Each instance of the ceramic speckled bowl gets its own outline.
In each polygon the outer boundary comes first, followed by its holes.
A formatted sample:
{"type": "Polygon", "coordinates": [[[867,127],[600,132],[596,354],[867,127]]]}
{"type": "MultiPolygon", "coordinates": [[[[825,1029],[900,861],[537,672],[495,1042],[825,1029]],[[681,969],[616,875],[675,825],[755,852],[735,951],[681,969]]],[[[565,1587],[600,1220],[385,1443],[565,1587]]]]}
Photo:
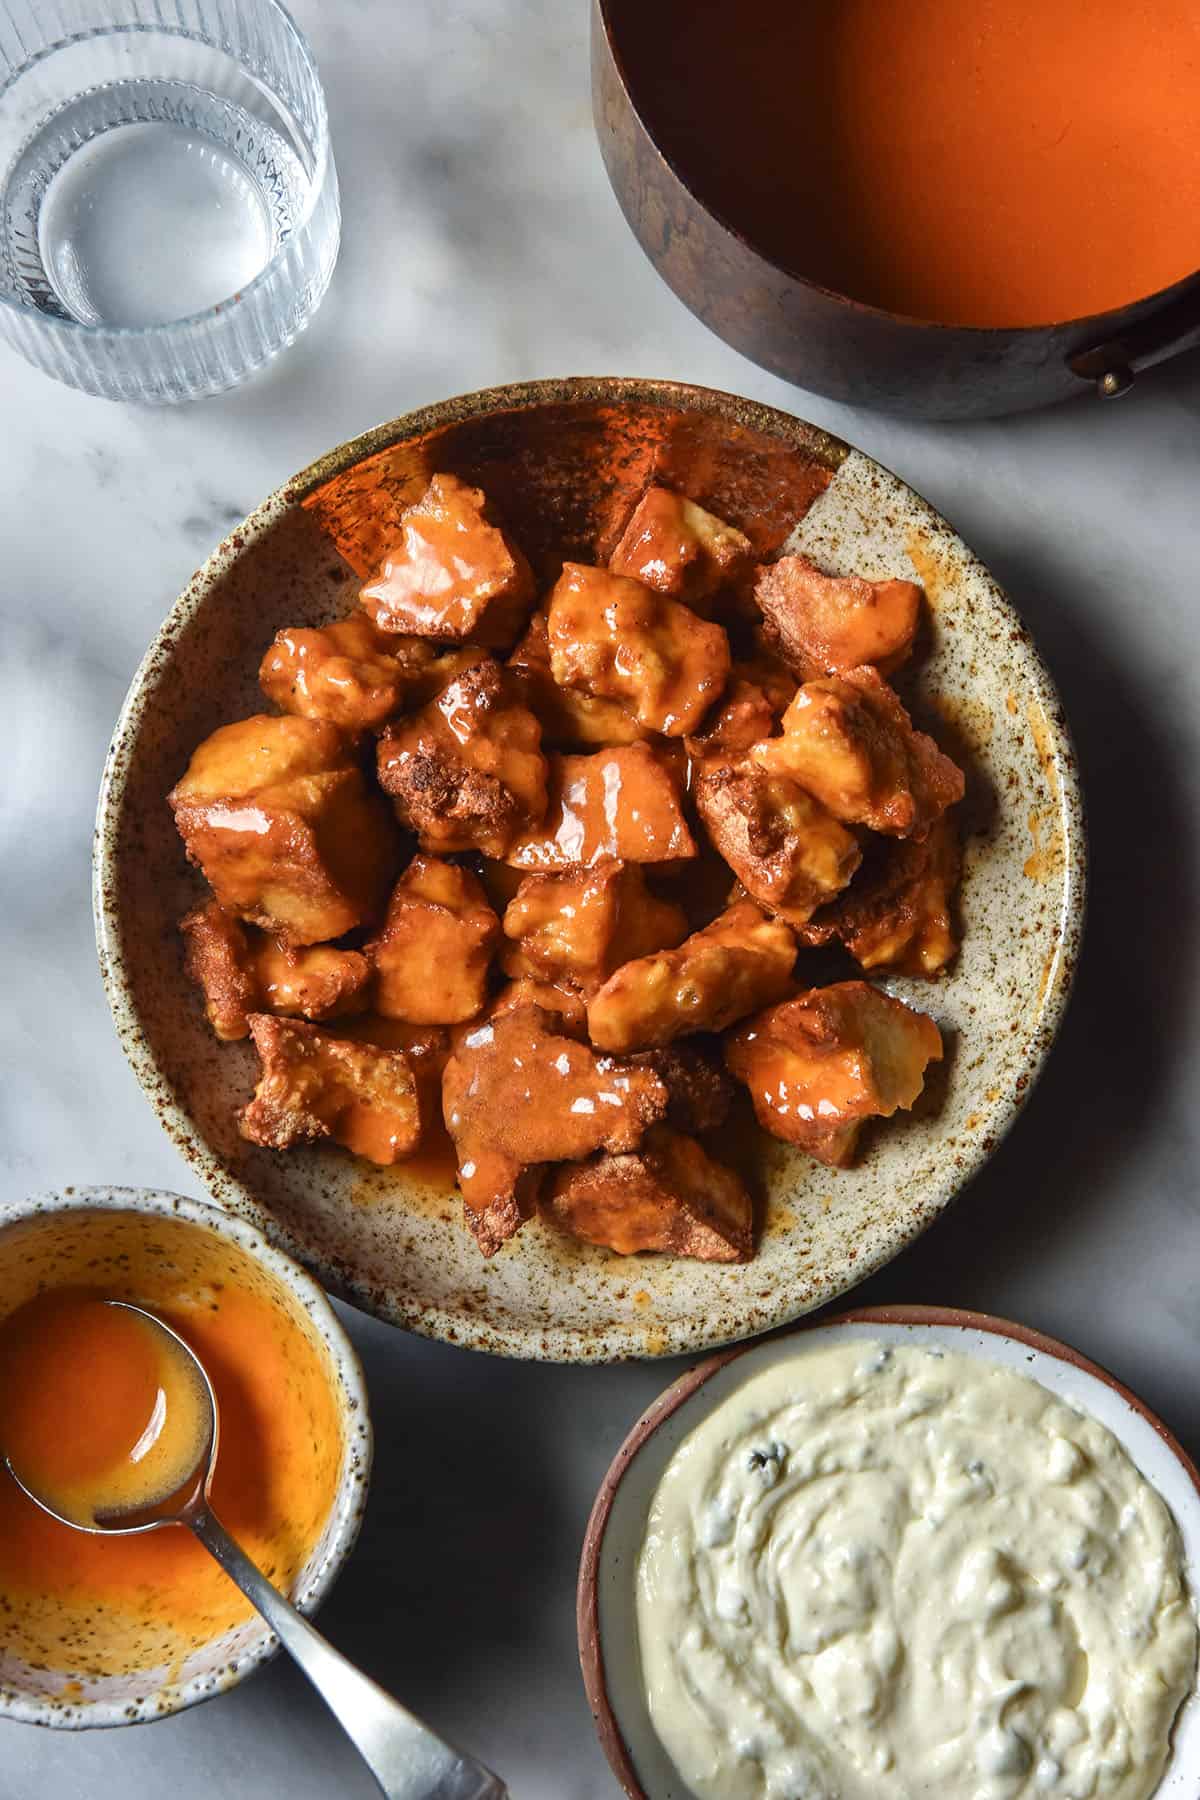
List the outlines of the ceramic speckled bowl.
{"type": "Polygon", "coordinates": [[[267,500],[215,553],[180,598],[138,672],[115,732],[100,797],[95,860],[96,915],[102,972],[122,1043],[162,1123],[215,1198],[253,1221],[350,1300],[397,1324],[480,1349],[558,1360],[589,1361],[694,1350],[758,1332],[816,1308],[879,1268],[935,1219],[1009,1129],[1047,1054],[1067,1001],[1084,909],[1084,830],[1073,753],[1055,690],[1019,618],[955,533],[902,482],[854,449],[794,417],[727,395],[667,382],[603,378],[526,384],[454,399],[383,426],[335,450],[267,500]],[[571,1242],[534,1220],[489,1262],[480,1257],[446,1179],[370,1169],[331,1147],[274,1155],[240,1139],[234,1114],[252,1090],[255,1064],[245,1045],[218,1045],[183,974],[175,922],[198,895],[164,800],[198,741],[222,722],[262,709],[255,677],[262,651],[280,626],[317,623],[349,609],[399,510],[439,468],[476,480],[492,496],[544,580],[563,555],[597,561],[612,545],[634,500],[652,475],[681,488],[746,530],[763,557],[794,546],[832,569],[919,577],[930,599],[927,651],[901,684],[911,705],[969,767],[962,955],[946,980],[882,984],[935,1015],[949,1048],[915,1112],[866,1137],[860,1167],[835,1173],[764,1139],[762,1247],[748,1266],[718,1266],[651,1256],[627,1259],[571,1242]]]}
{"type": "MultiPolygon", "coordinates": [[[[42,1288],[79,1283],[122,1297],[162,1306],[164,1294],[188,1292],[195,1283],[251,1285],[299,1324],[318,1352],[340,1425],[341,1443],[329,1446],[334,1501],[289,1594],[303,1612],[313,1614],[325,1598],[358,1538],[373,1452],[364,1376],[353,1348],[318,1285],[261,1237],[245,1220],[204,1202],[152,1190],[86,1186],[0,1206],[0,1317],[5,1317],[42,1288]]],[[[161,1629],[148,1637],[131,1623],[126,1637],[106,1632],[103,1657],[87,1652],[98,1628],[91,1606],[67,1600],[50,1617],[39,1598],[36,1660],[28,1660],[16,1647],[23,1633],[20,1595],[15,1591],[5,1597],[6,1624],[0,1651],[0,1716],[61,1728],[109,1727],[161,1718],[230,1689],[276,1653],[277,1642],[257,1613],[217,1636],[204,1636],[194,1624],[182,1630],[164,1658],[161,1629]],[[109,1662],[119,1664],[118,1673],[93,1672],[109,1662]]],[[[269,1539],[268,1553],[283,1558],[294,1552],[281,1540],[269,1539]]],[[[291,1529],[300,1530],[306,1502],[300,1495],[291,1529]]]]}

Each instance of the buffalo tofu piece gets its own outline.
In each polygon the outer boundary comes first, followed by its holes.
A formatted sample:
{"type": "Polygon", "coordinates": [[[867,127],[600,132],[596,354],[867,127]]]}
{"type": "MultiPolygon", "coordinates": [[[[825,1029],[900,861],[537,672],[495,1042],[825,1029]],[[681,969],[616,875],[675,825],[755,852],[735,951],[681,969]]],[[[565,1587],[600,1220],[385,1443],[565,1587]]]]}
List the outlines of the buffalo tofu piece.
{"type": "Polygon", "coordinates": [[[378,918],[399,858],[399,838],[385,802],[368,784],[343,735],[330,722],[299,717],[260,715],[220,728],[199,746],[169,800],[190,860],[199,866],[223,907],[298,946],[334,938],[378,918]]]}
{"type": "Polygon", "coordinates": [[[886,673],[896,669],[909,655],[919,619],[922,590],[916,583],[901,579],[869,581],[857,576],[833,576],[823,572],[802,555],[788,555],[760,568],[753,592],[772,636],[789,665],[802,680],[849,671],[870,663],[886,673]]]}
{"type": "Polygon", "coordinates": [[[745,759],[730,765],[703,763],[696,771],[693,786],[695,803],[713,844],[750,895],[789,924],[803,925],[817,908],[832,899],[848,885],[862,858],[857,839],[817,800],[796,781],[745,759]]]}
{"type": "Polygon", "coordinates": [[[209,1024],[224,1042],[248,1037],[250,1014],[263,1011],[321,1021],[364,1010],[368,1003],[372,969],[362,953],[326,945],[292,947],[246,926],[213,899],[189,912],[179,924],[186,941],[185,969],[202,991],[209,1024]]]}
{"type": "Polygon", "coordinates": [[[915,729],[899,698],[874,668],[864,667],[843,675],[805,682],[784,715],[782,735],[754,748],[750,755],[767,771],[791,777],[817,798],[836,818],[889,835],[904,837],[921,834],[948,806],[963,798],[964,775],[929,736],[915,729]]]}
{"type": "Polygon", "coordinates": [[[552,672],[545,611],[533,614],[525,634],[511,654],[506,665],[522,699],[536,713],[542,725],[543,742],[556,748],[574,748],[578,746],[613,746],[642,741],[648,734],[646,728],[618,702],[556,683],[552,672]]]}
{"type": "Polygon", "coordinates": [[[738,761],[752,746],[769,737],[774,730],[778,715],[764,689],[755,683],[734,677],[725,696],[704,722],[700,730],[686,738],[687,753],[694,761],[716,765],[738,761]]]}
{"type": "Polygon", "coordinates": [[[605,1050],[623,1052],[653,1048],[694,1033],[718,1031],[789,991],[796,957],[796,943],[791,929],[780,920],[767,917],[753,901],[740,901],[677,947],[623,964],[591,999],[588,1009],[589,1032],[594,1043],[605,1050]]]}
{"type": "Polygon", "coordinates": [[[488,647],[508,647],[518,638],[534,599],[534,578],[524,555],[490,516],[484,493],[451,474],[434,474],[424,494],[401,514],[399,539],[385,555],[379,575],[362,589],[360,603],[379,630],[445,641],[472,642],[488,647]]]}
{"type": "Polygon", "coordinates": [[[450,1033],[441,1026],[413,1025],[372,1013],[338,1021],[335,1034],[340,1039],[370,1045],[380,1050],[403,1052],[415,1078],[418,1100],[421,1150],[438,1140],[445,1140],[441,1099],[442,1075],[451,1050],[450,1033]]]}
{"type": "Polygon", "coordinates": [[[749,1020],[726,1040],[726,1065],[747,1087],[760,1125],[774,1136],[798,1145],[819,1161],[845,1167],[852,1159],[862,1122],[911,1108],[922,1091],[927,1064],[943,1057],[942,1039],[934,1021],[861,981],[847,981],[809,992],[772,1007],[749,1020]]]}
{"type": "Polygon", "coordinates": [[[326,720],[348,732],[376,731],[400,706],[416,679],[435,659],[434,647],[417,638],[385,638],[365,617],[358,615],[317,629],[287,628],[278,633],[260,665],[259,682],[265,697],[283,711],[310,718],[326,720]]]}
{"type": "Polygon", "coordinates": [[[587,1039],[586,998],[580,989],[563,976],[553,981],[532,976],[521,976],[506,982],[494,997],[488,1009],[488,1016],[493,1018],[535,1006],[551,1019],[553,1028],[565,1035],[583,1041],[587,1039]]]}
{"type": "Polygon", "coordinates": [[[504,915],[503,930],[511,946],[501,958],[505,971],[513,976],[530,975],[553,980],[564,976],[585,992],[593,992],[622,963],[661,948],[678,944],[687,933],[687,919],[682,907],[654,896],[647,888],[641,866],[606,857],[592,866],[579,865],[561,872],[526,876],[504,915]]]}
{"type": "Polygon", "coordinates": [[[545,1163],[579,1160],[602,1148],[622,1152],[636,1148],[647,1128],[665,1116],[667,1089],[655,1072],[601,1055],[557,1030],[553,1019],[534,1008],[502,1013],[461,1034],[443,1077],[444,1119],[456,1149],[466,1218],[485,1256],[493,1254],[519,1227],[532,1207],[534,1184],[524,1174],[545,1163]]]}
{"type": "Polygon", "coordinates": [[[735,582],[748,571],[753,553],[749,539],[741,532],[687,498],[663,487],[651,486],[639,502],[608,562],[612,572],[635,579],[700,611],[722,586],[735,582]]]}
{"type": "Polygon", "coordinates": [[[300,1143],[331,1139],[378,1165],[390,1165],[415,1150],[422,1130],[416,1078],[406,1053],[332,1037],[311,1024],[283,1020],[267,1014],[253,1014],[248,1024],[263,1069],[253,1098],[239,1115],[241,1133],[248,1141],[273,1149],[285,1149],[300,1143]]]}
{"type": "Polygon", "coordinates": [[[716,1055],[688,1041],[631,1055],[629,1060],[637,1065],[650,1067],[659,1075],[667,1089],[668,1101],[665,1125],[690,1136],[720,1127],[727,1119],[733,1100],[734,1086],[721,1065],[719,1040],[713,1039],[716,1055]]]}
{"type": "Polygon", "coordinates": [[[380,1015],[416,1025],[451,1025],[474,1018],[485,1005],[491,957],[500,937],[500,924],[477,877],[465,868],[420,854],[414,857],[393,891],[382,931],[366,948],[376,976],[375,1009],[380,1015]]]}
{"type": "Polygon", "coordinates": [[[547,807],[547,768],[540,747],[540,726],[534,715],[517,700],[496,660],[486,657],[449,682],[435,698],[414,715],[391,722],[376,745],[379,784],[392,798],[399,820],[417,834],[422,849],[436,855],[479,848],[491,857],[502,857],[517,837],[541,822],[547,807]]]}
{"type": "Polygon", "coordinates": [[[649,729],[676,737],[695,730],[726,684],[730,667],[729,643],[721,626],[700,619],[690,608],[640,583],[595,567],[567,562],[549,600],[546,625],[554,682],[618,702],[649,729]]]}
{"type": "Polygon", "coordinates": [[[248,931],[241,921],[214,899],[189,911],[180,921],[179,929],[185,940],[185,973],[202,991],[207,1019],[216,1036],[223,1041],[235,1041],[249,1036],[249,1015],[262,1009],[253,968],[248,931]]]}
{"type": "Polygon", "coordinates": [[[961,849],[953,814],[945,813],[931,825],[925,837],[916,839],[874,839],[856,879],[839,899],[817,913],[799,933],[803,942],[816,945],[839,939],[864,969],[882,968],[917,977],[935,977],[953,961],[959,947],[951,906],[961,871],[961,849]]]}
{"type": "Polygon", "coordinates": [[[676,863],[696,856],[696,846],[683,815],[678,775],[646,744],[636,744],[585,755],[549,754],[548,804],[543,825],[521,836],[508,850],[506,861],[522,870],[561,870],[576,864],[590,865],[605,857],[647,864],[676,863]]]}
{"type": "Polygon", "coordinates": [[[544,1213],[567,1234],[621,1254],[654,1251],[718,1262],[746,1262],[753,1254],[752,1200],[736,1173],[710,1157],[700,1145],[663,1125],[649,1131],[638,1151],[615,1155],[602,1153],[583,1163],[558,1170],[543,1204],[544,1213]]]}

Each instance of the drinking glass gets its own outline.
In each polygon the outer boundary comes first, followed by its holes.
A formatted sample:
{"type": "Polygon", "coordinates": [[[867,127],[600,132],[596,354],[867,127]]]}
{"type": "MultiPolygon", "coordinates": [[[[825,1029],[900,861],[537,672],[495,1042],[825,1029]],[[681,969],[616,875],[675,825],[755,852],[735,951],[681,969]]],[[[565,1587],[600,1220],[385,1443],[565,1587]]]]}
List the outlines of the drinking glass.
{"type": "Polygon", "coordinates": [[[305,327],[327,289],[340,243],[340,207],[323,93],[309,46],[278,0],[0,0],[0,335],[37,367],[74,387],[108,398],[161,403],[191,399],[233,386],[275,356],[305,327]]]}

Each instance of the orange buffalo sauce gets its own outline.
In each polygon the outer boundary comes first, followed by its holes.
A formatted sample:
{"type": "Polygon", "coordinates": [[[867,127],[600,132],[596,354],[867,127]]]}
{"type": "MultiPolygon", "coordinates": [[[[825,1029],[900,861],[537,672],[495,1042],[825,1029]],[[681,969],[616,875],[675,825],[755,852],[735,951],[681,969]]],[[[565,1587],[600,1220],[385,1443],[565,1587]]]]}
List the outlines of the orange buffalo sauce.
{"type": "Polygon", "coordinates": [[[788,269],[853,298],[914,317],[975,326],[1025,326],[1078,318],[1152,293],[1200,268],[1200,9],[1195,0],[652,0],[609,0],[617,46],[635,103],[685,182],[758,248],[788,269]]]}

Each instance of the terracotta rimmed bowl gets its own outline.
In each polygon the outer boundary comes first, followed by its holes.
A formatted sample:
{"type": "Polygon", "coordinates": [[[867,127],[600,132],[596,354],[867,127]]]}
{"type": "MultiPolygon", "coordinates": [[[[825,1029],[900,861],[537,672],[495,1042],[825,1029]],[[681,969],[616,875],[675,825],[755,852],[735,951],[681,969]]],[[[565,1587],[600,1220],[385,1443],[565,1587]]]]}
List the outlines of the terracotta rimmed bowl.
{"type": "MultiPolygon", "coordinates": [[[[641,1416],[619,1449],[598,1492],[586,1532],[577,1592],[578,1640],[584,1682],[600,1743],[628,1800],[694,1800],[656,1735],[643,1694],[636,1621],[636,1565],[654,1492],[672,1456],[693,1429],[743,1383],[773,1363],[853,1337],[893,1344],[932,1344],[1031,1376],[1058,1398],[1092,1416],[1111,1431],[1171,1509],[1182,1538],[1187,1581],[1193,1598],[1200,1595],[1200,1472],[1161,1420],[1111,1374],[1063,1343],[1024,1326],[986,1314],[929,1306],[898,1306],[854,1309],[713,1357],[679,1377],[641,1416]]],[[[1193,1800],[1200,1775],[1200,1698],[1194,1690],[1176,1718],[1170,1759],[1155,1800],[1193,1800]]]]}
{"type": "MultiPolygon", "coordinates": [[[[312,1549],[291,1587],[290,1598],[307,1615],[320,1607],[355,1544],[365,1503],[372,1456],[372,1436],[363,1374],[353,1347],[319,1286],[244,1220],[211,1204],[160,1191],[117,1187],[75,1187],[0,1206],[0,1317],[6,1316],[43,1287],[79,1284],[152,1305],[163,1303],[159,1292],[221,1281],[254,1288],[295,1322],[318,1355],[340,1430],[340,1442],[329,1447],[332,1502],[314,1541],[307,1534],[317,1526],[302,1495],[287,1528],[304,1533],[312,1549]]],[[[95,1617],[87,1604],[64,1603],[59,1621],[39,1626],[39,1638],[56,1637],[33,1663],[14,1649],[21,1599],[13,1593],[0,1652],[0,1717],[67,1729],[116,1726],[159,1719],[231,1689],[277,1652],[277,1642],[257,1613],[215,1637],[193,1622],[163,1661],[156,1632],[151,1647],[130,1624],[127,1666],[114,1673],[88,1673],[86,1652],[95,1617]]],[[[288,1549],[272,1537],[270,1544],[286,1556],[288,1549]]]]}
{"type": "Polygon", "coordinates": [[[670,382],[602,378],[523,384],[453,399],[389,423],[336,449],[266,500],[215,552],[179,599],[139,669],[116,728],[100,795],[95,857],[96,920],[102,973],[121,1041],[161,1122],[211,1193],[321,1275],[327,1286],[391,1322],[454,1342],[519,1356],[581,1362],[697,1350],[778,1326],[834,1297],[884,1264],[936,1218],[1010,1127],[1048,1052],[1067,1002],[1084,910],[1084,828],[1073,753],[1056,692],[1021,620],[954,531],[902,482],[858,451],[792,416],[731,396],[670,382]],[[255,671],[277,627],[318,623],[347,610],[400,510],[438,468],[474,479],[494,498],[544,580],[564,554],[586,561],[603,557],[650,477],[677,485],[743,527],[763,556],[796,545],[830,568],[920,577],[930,598],[929,643],[905,693],[970,767],[963,954],[948,980],[885,984],[935,1014],[950,1048],[917,1112],[876,1135],[858,1169],[834,1174],[774,1144],[764,1151],[762,1247],[752,1264],[732,1268],[650,1256],[629,1260],[571,1242],[535,1220],[488,1262],[479,1255],[447,1180],[371,1170],[334,1148],[275,1154],[243,1142],[234,1117],[254,1085],[254,1060],[245,1045],[219,1046],[183,973],[176,921],[198,896],[164,800],[198,742],[222,722],[262,709],[255,671]]]}

